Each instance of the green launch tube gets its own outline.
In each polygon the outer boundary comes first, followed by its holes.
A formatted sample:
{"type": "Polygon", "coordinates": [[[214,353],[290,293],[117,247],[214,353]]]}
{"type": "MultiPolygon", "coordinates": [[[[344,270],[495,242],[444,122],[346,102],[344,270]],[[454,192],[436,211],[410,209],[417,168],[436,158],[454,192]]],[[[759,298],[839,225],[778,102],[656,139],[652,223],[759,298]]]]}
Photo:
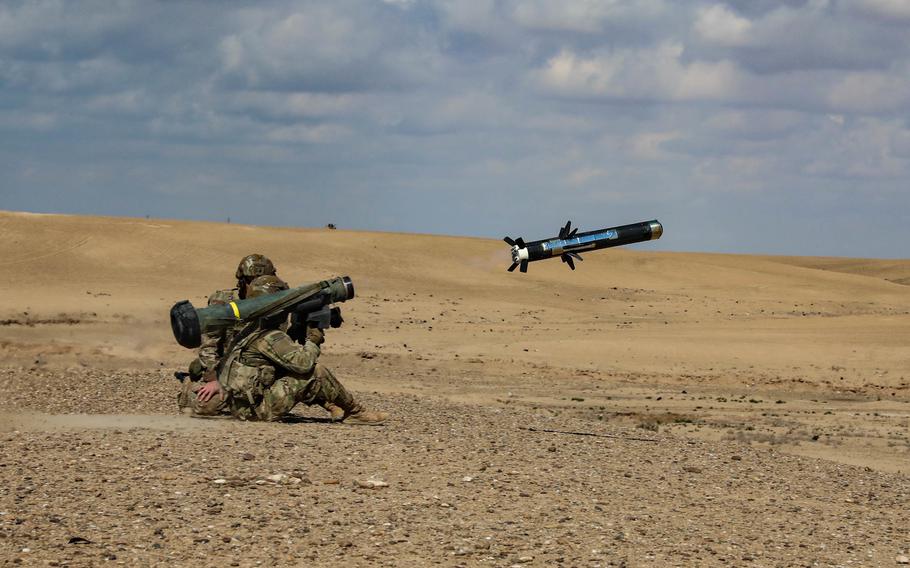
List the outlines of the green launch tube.
{"type": "Polygon", "coordinates": [[[303,303],[312,304],[317,302],[323,305],[346,301],[354,297],[354,287],[350,278],[346,276],[335,278],[249,299],[233,301],[227,304],[210,306],[205,308],[196,308],[187,300],[176,303],[171,309],[170,314],[172,330],[176,341],[182,346],[188,348],[197,348],[201,343],[202,334],[227,328],[241,322],[247,322],[289,313],[303,303]]]}

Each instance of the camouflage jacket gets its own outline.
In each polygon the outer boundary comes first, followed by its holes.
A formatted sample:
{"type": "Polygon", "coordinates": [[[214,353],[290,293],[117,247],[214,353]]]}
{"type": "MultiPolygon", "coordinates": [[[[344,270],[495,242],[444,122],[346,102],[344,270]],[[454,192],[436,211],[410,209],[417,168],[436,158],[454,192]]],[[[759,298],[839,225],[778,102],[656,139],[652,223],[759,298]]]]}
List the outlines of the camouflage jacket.
{"type": "MultiPolygon", "coordinates": [[[[239,324],[231,328],[210,333],[202,334],[202,341],[198,353],[198,358],[202,363],[205,370],[215,369],[220,359],[224,356],[224,352],[234,335],[241,330],[243,326],[239,324]]],[[[222,305],[239,299],[239,289],[218,290],[209,296],[207,306],[222,305]]]]}
{"type": "Polygon", "coordinates": [[[225,360],[219,380],[230,396],[246,399],[252,404],[278,379],[284,376],[291,375],[306,379],[312,376],[320,351],[319,346],[309,341],[302,345],[297,343],[284,332],[276,329],[254,332],[239,342],[225,360]]]}

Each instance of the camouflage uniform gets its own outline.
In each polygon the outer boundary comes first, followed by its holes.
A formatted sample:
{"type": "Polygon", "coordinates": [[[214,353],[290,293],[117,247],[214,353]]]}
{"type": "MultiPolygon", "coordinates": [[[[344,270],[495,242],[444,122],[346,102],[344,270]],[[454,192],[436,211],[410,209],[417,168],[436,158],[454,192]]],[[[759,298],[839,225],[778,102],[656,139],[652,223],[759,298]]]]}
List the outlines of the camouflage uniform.
{"type": "MultiPolygon", "coordinates": [[[[242,329],[244,325],[236,325],[227,329],[203,334],[197,358],[192,361],[189,367],[189,378],[183,380],[182,388],[178,395],[178,407],[183,411],[198,416],[209,416],[218,415],[226,412],[226,404],[215,397],[205,403],[200,403],[196,400],[195,391],[204,383],[203,376],[208,371],[216,371],[218,363],[224,355],[224,351],[238,332],[242,329]]],[[[219,290],[210,295],[207,302],[208,306],[225,304],[239,299],[238,289],[219,290]]]]}
{"type": "MultiPolygon", "coordinates": [[[[219,361],[224,355],[224,351],[235,335],[242,329],[243,325],[239,324],[227,329],[203,334],[197,357],[205,370],[215,369],[219,361]]],[[[217,305],[223,305],[239,299],[238,289],[218,290],[208,297],[208,306],[217,305]]]]}
{"type": "MultiPolygon", "coordinates": [[[[203,334],[197,358],[189,365],[189,378],[182,380],[182,387],[178,397],[178,406],[180,410],[197,416],[210,416],[224,413],[227,405],[216,397],[204,403],[199,403],[196,398],[196,392],[205,382],[204,375],[208,372],[214,372],[225,351],[232,341],[235,335],[243,329],[244,324],[239,324],[225,330],[203,334]]],[[[266,286],[285,290],[288,285],[275,276],[276,270],[271,260],[260,254],[250,254],[241,259],[236,271],[237,287],[232,289],[218,290],[209,296],[207,306],[222,305],[245,298],[248,286],[258,279],[268,276],[272,277],[266,286]]],[[[267,292],[275,291],[270,288],[267,292]]]]}
{"type": "Polygon", "coordinates": [[[268,329],[254,332],[239,343],[225,361],[219,380],[226,394],[231,415],[242,420],[276,421],[290,411],[296,404],[319,405],[334,404],[349,413],[361,409],[350,393],[340,384],[331,371],[317,362],[320,351],[319,345],[308,340],[302,345],[295,342],[283,331],[276,329],[268,329]]]}
{"type": "MultiPolygon", "coordinates": [[[[237,327],[227,332],[228,338],[218,337],[208,338],[202,345],[214,345],[212,352],[218,357],[210,368],[214,368],[220,360],[218,383],[221,393],[204,403],[198,402],[197,392],[203,383],[185,384],[180,400],[181,408],[188,409],[193,415],[202,416],[228,412],[238,419],[275,421],[290,411],[297,403],[318,404],[330,413],[333,421],[346,420],[351,423],[370,424],[381,423],[388,416],[384,413],[368,411],[340,384],[330,370],[317,363],[324,337],[323,330],[316,328],[308,328],[304,345],[297,343],[283,330],[285,322],[273,319],[246,324],[257,328],[237,327]],[[231,352],[223,353],[229,346],[231,352]]],[[[250,298],[287,289],[287,284],[275,275],[263,275],[254,279],[247,290],[250,298]]],[[[200,349],[200,366],[204,358],[203,349],[200,349]]]]}

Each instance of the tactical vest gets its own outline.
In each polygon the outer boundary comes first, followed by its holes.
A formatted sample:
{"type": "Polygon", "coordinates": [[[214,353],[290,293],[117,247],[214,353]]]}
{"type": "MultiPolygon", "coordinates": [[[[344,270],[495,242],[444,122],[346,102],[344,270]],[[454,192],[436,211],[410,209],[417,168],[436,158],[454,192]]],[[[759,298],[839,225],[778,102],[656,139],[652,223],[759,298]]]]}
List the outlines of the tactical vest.
{"type": "Polygon", "coordinates": [[[240,356],[252,343],[273,330],[267,329],[252,332],[238,342],[226,357],[219,374],[219,381],[233,398],[244,398],[252,405],[256,405],[261,400],[264,393],[276,380],[276,368],[270,364],[251,366],[243,363],[240,356]]]}

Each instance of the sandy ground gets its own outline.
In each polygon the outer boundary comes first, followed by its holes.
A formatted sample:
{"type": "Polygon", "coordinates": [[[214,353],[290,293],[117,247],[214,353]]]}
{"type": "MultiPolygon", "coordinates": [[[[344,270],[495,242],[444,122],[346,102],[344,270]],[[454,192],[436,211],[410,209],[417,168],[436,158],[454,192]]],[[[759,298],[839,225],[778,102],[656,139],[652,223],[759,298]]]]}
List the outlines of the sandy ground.
{"type": "Polygon", "coordinates": [[[504,243],[480,239],[258,227],[171,221],[0,213],[0,355],[0,565],[183,565],[714,566],[898,566],[910,548],[910,261],[655,253],[644,247],[591,253],[573,274],[558,261],[534,263],[527,275],[505,273],[509,256],[504,243]],[[250,424],[177,416],[173,374],[193,356],[174,343],[166,317],[172,303],[188,298],[199,306],[212,290],[230,286],[238,258],[249,252],[267,253],[292,285],[347,273],[357,285],[358,298],[343,305],[346,326],[330,333],[322,358],[347,385],[394,418],[382,428],[326,424],[322,411],[304,408],[285,424],[250,424]]]}

